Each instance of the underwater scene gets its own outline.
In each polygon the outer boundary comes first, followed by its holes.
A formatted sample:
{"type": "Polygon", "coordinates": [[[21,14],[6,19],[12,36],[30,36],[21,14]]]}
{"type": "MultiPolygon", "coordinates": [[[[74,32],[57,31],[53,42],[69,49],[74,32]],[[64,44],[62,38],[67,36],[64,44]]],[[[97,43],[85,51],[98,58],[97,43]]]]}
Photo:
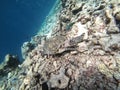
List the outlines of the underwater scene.
{"type": "Polygon", "coordinates": [[[0,0],[0,42],[1,40],[0,47],[0,90],[120,90],[120,0],[0,0]]]}
{"type": "Polygon", "coordinates": [[[0,0],[0,31],[1,29],[0,38],[0,42],[1,40],[0,47],[0,62],[2,62],[4,58],[4,56],[8,53],[16,55],[18,55],[20,59],[22,59],[21,52],[21,47],[24,41],[30,41],[31,37],[33,36],[39,31],[42,24],[44,20],[53,6],[55,2],[55,0],[52,0],[49,2],[45,0],[12,0],[0,0]]]}

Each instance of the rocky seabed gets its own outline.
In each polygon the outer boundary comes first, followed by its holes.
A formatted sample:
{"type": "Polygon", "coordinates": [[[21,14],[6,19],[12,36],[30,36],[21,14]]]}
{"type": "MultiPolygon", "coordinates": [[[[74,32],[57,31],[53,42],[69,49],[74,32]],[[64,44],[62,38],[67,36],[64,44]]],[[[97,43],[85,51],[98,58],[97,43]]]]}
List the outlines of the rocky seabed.
{"type": "MultiPolygon", "coordinates": [[[[7,62],[12,62],[9,55],[4,59],[8,59],[0,66],[1,81],[0,82],[0,90],[120,90],[120,0],[60,0],[58,6],[59,7],[55,6],[56,13],[54,13],[54,17],[50,16],[48,22],[46,19],[46,29],[51,32],[45,34],[38,34],[32,38],[31,42],[25,42],[22,47],[23,58],[25,59],[22,64],[18,64],[17,63],[18,67],[12,67],[9,69],[10,65],[12,65],[7,62]],[[54,22],[52,22],[52,18],[54,18],[54,22]],[[50,25],[52,28],[49,28],[50,25]],[[54,27],[51,26],[53,24],[54,27]]],[[[12,55],[11,57],[16,60],[12,55]]],[[[44,29],[41,31],[43,33],[44,29]]]]}

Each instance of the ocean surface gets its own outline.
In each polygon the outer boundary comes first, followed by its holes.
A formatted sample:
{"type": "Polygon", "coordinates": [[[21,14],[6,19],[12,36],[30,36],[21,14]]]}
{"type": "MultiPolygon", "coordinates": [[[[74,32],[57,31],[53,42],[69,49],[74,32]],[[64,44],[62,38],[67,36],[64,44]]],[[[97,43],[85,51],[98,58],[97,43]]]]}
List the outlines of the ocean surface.
{"type": "Polygon", "coordinates": [[[0,62],[2,62],[4,58],[5,55],[9,53],[9,54],[18,55],[20,59],[21,60],[22,60],[21,53],[21,48],[22,44],[26,41],[29,41],[31,38],[33,36],[39,31],[42,24],[49,12],[53,6],[56,0],[0,0],[0,62]]]}

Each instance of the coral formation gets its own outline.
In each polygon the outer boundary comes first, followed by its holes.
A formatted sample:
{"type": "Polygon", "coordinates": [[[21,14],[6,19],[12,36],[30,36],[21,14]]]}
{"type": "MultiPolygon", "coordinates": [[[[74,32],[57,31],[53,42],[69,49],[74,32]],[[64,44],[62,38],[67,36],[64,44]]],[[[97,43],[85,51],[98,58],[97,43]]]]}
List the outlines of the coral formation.
{"type": "Polygon", "coordinates": [[[0,89],[3,90],[120,90],[120,32],[120,0],[58,0],[51,13],[47,18],[40,32],[34,37],[33,37],[31,41],[23,44],[22,51],[24,59],[25,59],[23,63],[19,65],[17,69],[13,71],[9,71],[5,77],[0,82],[0,89]],[[5,82],[5,84],[1,83],[5,82]]]}

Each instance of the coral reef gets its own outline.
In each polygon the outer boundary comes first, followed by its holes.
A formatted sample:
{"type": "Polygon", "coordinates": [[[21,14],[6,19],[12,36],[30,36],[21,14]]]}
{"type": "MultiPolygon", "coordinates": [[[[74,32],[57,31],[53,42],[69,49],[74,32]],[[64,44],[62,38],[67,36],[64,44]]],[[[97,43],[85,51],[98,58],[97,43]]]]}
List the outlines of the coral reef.
{"type": "Polygon", "coordinates": [[[3,90],[120,90],[120,32],[120,1],[118,0],[58,0],[51,13],[46,20],[40,32],[34,37],[32,39],[29,43],[25,43],[22,48],[23,56],[25,60],[16,70],[10,72],[4,77],[0,83],[6,82],[4,84],[0,84],[0,89],[3,90]],[[31,45],[34,46],[31,49],[31,45]]]}
{"type": "MultiPolygon", "coordinates": [[[[28,54],[28,53],[32,51],[34,48],[35,44],[33,42],[33,44],[29,42],[24,42],[22,47],[21,48],[22,56],[24,60],[27,56],[28,54]]],[[[36,40],[36,42],[37,42],[37,41],[36,40]]]]}
{"type": "Polygon", "coordinates": [[[0,77],[1,77],[7,74],[11,71],[15,69],[15,68],[19,66],[17,65],[21,63],[20,62],[17,56],[12,55],[8,54],[5,56],[4,62],[0,65],[0,77]]]}

